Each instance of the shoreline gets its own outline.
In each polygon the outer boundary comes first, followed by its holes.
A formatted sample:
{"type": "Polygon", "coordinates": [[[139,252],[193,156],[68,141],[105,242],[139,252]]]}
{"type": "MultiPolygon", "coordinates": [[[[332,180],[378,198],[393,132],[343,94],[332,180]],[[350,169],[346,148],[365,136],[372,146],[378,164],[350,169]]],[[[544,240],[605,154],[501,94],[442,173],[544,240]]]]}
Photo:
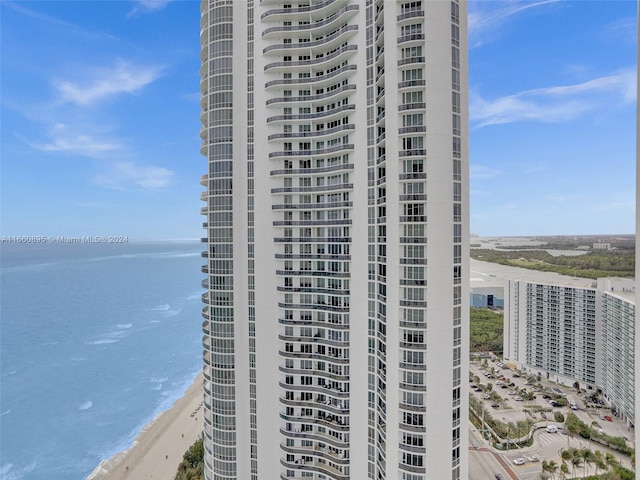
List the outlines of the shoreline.
{"type": "Polygon", "coordinates": [[[104,460],[92,471],[87,480],[155,479],[173,480],[185,452],[201,436],[203,421],[202,412],[203,386],[203,374],[199,373],[184,395],[175,402],[171,408],[157,415],[151,422],[144,426],[129,449],[117,453],[109,459],[104,460]]]}

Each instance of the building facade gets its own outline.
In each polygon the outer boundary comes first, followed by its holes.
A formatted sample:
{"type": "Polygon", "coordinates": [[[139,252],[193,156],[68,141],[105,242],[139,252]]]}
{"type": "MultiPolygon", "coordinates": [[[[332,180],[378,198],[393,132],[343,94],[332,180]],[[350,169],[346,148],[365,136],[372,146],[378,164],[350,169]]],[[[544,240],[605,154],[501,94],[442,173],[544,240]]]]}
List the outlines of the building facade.
{"type": "Polygon", "coordinates": [[[630,424],[635,425],[635,358],[634,353],[635,337],[635,286],[633,280],[602,278],[591,286],[580,286],[551,282],[524,280],[508,280],[506,289],[504,349],[504,358],[526,371],[542,375],[550,380],[570,386],[578,382],[582,388],[599,388],[612,408],[630,424]]]}
{"type": "Polygon", "coordinates": [[[202,177],[205,224],[204,368],[205,381],[204,422],[206,479],[226,479],[467,479],[468,286],[468,148],[466,6],[463,1],[303,0],[202,0],[201,5],[201,152],[208,160],[208,172],[202,177]]]}

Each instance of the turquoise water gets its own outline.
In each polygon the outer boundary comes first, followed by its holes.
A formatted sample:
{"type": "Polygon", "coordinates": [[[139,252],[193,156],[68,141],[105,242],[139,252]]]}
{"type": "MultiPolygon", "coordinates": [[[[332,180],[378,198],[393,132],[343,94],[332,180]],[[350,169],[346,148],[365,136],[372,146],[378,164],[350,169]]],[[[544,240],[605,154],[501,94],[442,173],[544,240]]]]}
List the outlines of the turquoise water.
{"type": "Polygon", "coordinates": [[[2,245],[0,271],[0,475],[3,480],[26,479],[83,479],[102,461],[130,446],[142,427],[181,396],[201,369],[201,271],[200,243],[166,243],[2,245]]]}

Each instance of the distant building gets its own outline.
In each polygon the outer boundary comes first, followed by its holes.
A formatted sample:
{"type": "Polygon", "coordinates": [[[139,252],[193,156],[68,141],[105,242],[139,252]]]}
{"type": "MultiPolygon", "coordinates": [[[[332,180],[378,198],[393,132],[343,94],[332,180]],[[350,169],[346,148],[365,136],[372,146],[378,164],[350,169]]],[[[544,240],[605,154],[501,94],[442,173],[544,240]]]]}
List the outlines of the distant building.
{"type": "Polygon", "coordinates": [[[611,243],[609,242],[599,241],[593,243],[593,249],[596,250],[611,250],[611,243]]]}
{"type": "Polygon", "coordinates": [[[534,374],[539,374],[555,382],[571,386],[577,381],[583,388],[600,388],[614,410],[630,424],[635,424],[635,371],[634,356],[635,328],[635,288],[633,280],[602,278],[594,285],[588,280],[582,285],[568,284],[530,280],[508,280],[506,288],[504,338],[504,357],[520,368],[534,374]]]}
{"type": "Polygon", "coordinates": [[[483,308],[496,308],[500,309],[504,307],[504,287],[474,287],[472,284],[471,288],[470,301],[470,307],[483,308]]]}

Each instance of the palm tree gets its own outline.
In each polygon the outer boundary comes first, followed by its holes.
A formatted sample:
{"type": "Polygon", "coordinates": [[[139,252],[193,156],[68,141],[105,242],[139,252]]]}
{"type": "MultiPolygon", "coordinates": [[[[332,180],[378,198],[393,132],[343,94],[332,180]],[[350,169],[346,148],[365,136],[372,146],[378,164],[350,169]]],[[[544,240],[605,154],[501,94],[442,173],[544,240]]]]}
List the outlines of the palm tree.
{"type": "Polygon", "coordinates": [[[606,452],[605,457],[605,461],[608,467],[610,467],[617,466],[619,462],[618,461],[616,457],[612,453],[608,452],[606,452]]]}
{"type": "Polygon", "coordinates": [[[571,461],[570,461],[572,465],[572,473],[575,478],[575,474],[576,468],[577,468],[581,467],[583,463],[582,459],[579,453],[575,454],[577,455],[572,456],[571,461]]]}
{"type": "MultiPolygon", "coordinates": [[[[561,454],[562,466],[565,467],[566,463],[570,462],[572,457],[571,452],[567,449],[562,448],[560,454],[561,454]]],[[[563,470],[561,467],[561,471],[563,470]]]]}
{"type": "Polygon", "coordinates": [[[606,469],[606,464],[604,463],[603,456],[602,452],[599,449],[594,452],[593,459],[596,469],[595,474],[598,475],[598,470],[601,469],[606,469]]]}
{"type": "Polygon", "coordinates": [[[594,462],[595,461],[595,457],[593,452],[589,449],[582,449],[581,452],[581,456],[584,462],[585,470],[585,475],[588,476],[588,466],[594,462]]]}
{"type": "Polygon", "coordinates": [[[547,472],[551,474],[551,478],[554,479],[555,475],[558,470],[558,465],[554,460],[550,460],[547,464],[546,466],[546,470],[545,470],[545,466],[543,464],[543,470],[547,472]]]}
{"type": "Polygon", "coordinates": [[[562,478],[562,479],[566,479],[567,475],[569,474],[569,470],[568,466],[564,463],[563,462],[560,466],[560,470],[562,478]]]}

